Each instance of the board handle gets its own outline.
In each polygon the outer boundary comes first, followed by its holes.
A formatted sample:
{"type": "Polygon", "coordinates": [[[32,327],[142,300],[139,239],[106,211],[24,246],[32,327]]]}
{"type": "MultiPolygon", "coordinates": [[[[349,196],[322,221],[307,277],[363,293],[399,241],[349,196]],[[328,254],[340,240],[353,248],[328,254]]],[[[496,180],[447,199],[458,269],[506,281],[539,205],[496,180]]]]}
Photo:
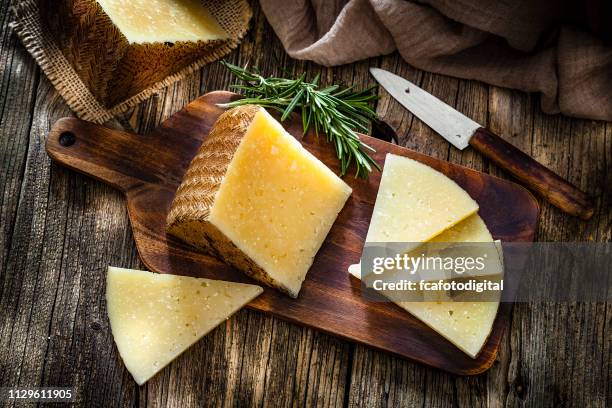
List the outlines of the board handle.
{"type": "Polygon", "coordinates": [[[47,137],[46,148],[48,155],[55,161],[65,166],[103,182],[125,192],[146,182],[164,184],[163,170],[157,165],[158,161],[150,159],[155,157],[155,153],[142,139],[147,138],[136,134],[108,128],[75,118],[69,117],[58,120],[53,126],[47,137]]]}
{"type": "Polygon", "coordinates": [[[575,186],[538,162],[522,151],[487,129],[479,128],[471,138],[469,144],[484,155],[491,159],[495,164],[507,171],[558,208],[567,213],[588,220],[593,215],[594,206],[590,197],[575,186]]]}

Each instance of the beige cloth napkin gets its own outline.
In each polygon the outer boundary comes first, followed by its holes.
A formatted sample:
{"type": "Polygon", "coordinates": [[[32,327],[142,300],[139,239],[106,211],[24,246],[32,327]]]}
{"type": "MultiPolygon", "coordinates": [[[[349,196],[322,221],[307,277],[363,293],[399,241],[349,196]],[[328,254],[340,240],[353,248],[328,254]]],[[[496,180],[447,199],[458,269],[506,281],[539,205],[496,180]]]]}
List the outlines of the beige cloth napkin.
{"type": "Polygon", "coordinates": [[[409,64],[424,70],[458,77],[478,80],[499,86],[541,93],[543,111],[550,113],[560,112],[572,116],[612,121],[612,47],[591,32],[605,33],[611,25],[609,0],[594,0],[574,3],[558,0],[523,0],[503,1],[475,0],[431,0],[425,1],[375,0],[260,0],[264,13],[289,54],[294,58],[310,60],[326,66],[338,65],[393,52],[396,48],[409,64]],[[570,23],[558,23],[568,15],[575,20],[570,23]]]}

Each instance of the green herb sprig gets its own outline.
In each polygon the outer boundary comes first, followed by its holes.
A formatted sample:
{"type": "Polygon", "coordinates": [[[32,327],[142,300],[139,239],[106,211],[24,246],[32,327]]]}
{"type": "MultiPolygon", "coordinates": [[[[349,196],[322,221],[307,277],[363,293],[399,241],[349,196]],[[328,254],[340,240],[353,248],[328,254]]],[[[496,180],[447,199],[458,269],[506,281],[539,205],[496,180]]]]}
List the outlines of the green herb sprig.
{"type": "Polygon", "coordinates": [[[371,88],[361,91],[353,91],[353,87],[342,88],[336,84],[322,89],[318,88],[319,74],[309,83],[304,72],[298,79],[290,79],[274,77],[263,77],[257,72],[222,61],[223,65],[230,70],[233,75],[245,83],[240,85],[234,85],[233,88],[244,93],[246,97],[226,104],[222,107],[232,107],[249,104],[255,104],[281,112],[281,121],[287,119],[293,111],[300,111],[304,134],[313,126],[317,136],[321,132],[325,133],[329,142],[334,144],[337,156],[341,164],[341,172],[344,176],[354,160],[356,167],[356,177],[367,178],[373,168],[381,170],[380,165],[367,153],[376,151],[360,140],[357,131],[367,132],[369,122],[377,116],[368,103],[377,98],[371,88]]]}

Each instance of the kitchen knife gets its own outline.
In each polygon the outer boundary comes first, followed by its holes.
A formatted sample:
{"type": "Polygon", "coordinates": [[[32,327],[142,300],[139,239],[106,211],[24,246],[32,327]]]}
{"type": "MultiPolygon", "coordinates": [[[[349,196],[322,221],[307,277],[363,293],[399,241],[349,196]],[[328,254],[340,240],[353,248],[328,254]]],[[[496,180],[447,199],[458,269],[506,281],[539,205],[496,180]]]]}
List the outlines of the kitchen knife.
{"type": "Polygon", "coordinates": [[[492,132],[407,80],[390,72],[377,68],[370,68],[370,72],[386,91],[408,110],[461,151],[470,145],[489,158],[497,165],[510,173],[562,211],[586,220],[593,215],[594,207],[590,197],[576,187],[517,148],[492,132]]]}

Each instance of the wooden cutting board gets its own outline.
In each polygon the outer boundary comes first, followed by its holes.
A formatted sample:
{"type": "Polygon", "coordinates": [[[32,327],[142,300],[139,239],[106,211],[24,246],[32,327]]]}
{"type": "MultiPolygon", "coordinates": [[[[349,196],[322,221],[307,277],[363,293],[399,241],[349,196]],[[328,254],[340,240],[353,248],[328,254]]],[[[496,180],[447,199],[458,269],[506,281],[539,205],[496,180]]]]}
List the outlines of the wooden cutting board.
{"type": "MultiPolygon", "coordinates": [[[[215,105],[237,98],[234,93],[220,91],[207,94],[194,101],[162,123],[157,129],[145,136],[110,129],[74,118],[65,118],[58,121],[49,133],[46,146],[49,156],[59,163],[117,188],[126,195],[129,215],[137,248],[143,262],[151,270],[157,272],[248,282],[252,280],[214,258],[198,252],[165,233],[166,214],[178,186],[192,158],[222,111],[215,105]]],[[[373,173],[368,180],[358,180],[351,176],[344,178],[353,187],[353,193],[329,234],[304,282],[298,300],[269,288],[249,305],[253,309],[265,312],[284,319],[457,374],[468,375],[481,373],[492,365],[509,318],[510,304],[502,305],[489,340],[477,359],[471,359],[446,340],[400,308],[390,303],[375,303],[364,300],[361,295],[360,282],[347,273],[348,266],[359,261],[378,189],[381,173],[373,173]]],[[[363,135],[364,141],[377,150],[374,156],[382,165],[386,153],[390,152],[416,159],[448,175],[466,190],[480,204],[480,214],[496,238],[505,241],[532,241],[537,223],[539,209],[536,201],[528,191],[516,184],[363,135]]],[[[333,148],[323,139],[310,134],[302,140],[304,146],[338,174],[338,163],[333,148]]],[[[301,139],[301,121],[295,120],[284,124],[290,133],[301,139]]]]}

